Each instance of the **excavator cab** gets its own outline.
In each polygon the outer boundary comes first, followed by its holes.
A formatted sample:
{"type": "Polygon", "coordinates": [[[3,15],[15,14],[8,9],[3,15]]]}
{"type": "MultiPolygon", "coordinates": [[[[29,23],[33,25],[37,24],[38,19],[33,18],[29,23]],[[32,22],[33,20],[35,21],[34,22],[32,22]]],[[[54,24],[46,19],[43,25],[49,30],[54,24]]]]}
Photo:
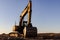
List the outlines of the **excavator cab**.
{"type": "Polygon", "coordinates": [[[23,26],[27,26],[27,21],[23,21],[23,26]]]}

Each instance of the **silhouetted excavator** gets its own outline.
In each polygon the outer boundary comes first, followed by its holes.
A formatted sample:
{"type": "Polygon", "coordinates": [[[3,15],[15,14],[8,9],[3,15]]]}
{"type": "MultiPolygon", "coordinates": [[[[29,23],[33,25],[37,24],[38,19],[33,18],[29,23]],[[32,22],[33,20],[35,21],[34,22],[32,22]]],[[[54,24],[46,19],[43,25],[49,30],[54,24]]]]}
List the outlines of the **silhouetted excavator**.
{"type": "Polygon", "coordinates": [[[29,2],[25,9],[23,10],[21,16],[20,14],[20,19],[19,26],[15,25],[14,29],[13,29],[15,32],[19,32],[19,34],[23,34],[24,37],[36,37],[37,35],[37,28],[32,26],[31,20],[32,8],[32,2],[33,1],[29,0],[29,2]],[[28,20],[26,21],[24,21],[24,17],[28,14],[28,20]]]}

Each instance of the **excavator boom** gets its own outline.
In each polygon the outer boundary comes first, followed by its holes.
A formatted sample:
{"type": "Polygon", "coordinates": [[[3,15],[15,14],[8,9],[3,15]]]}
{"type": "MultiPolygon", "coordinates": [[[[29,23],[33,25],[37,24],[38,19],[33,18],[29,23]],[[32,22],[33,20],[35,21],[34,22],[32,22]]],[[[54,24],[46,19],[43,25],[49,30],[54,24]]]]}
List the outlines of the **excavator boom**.
{"type": "Polygon", "coordinates": [[[31,23],[31,19],[32,9],[32,4],[31,0],[30,0],[28,4],[24,10],[23,10],[21,15],[20,16],[20,26],[22,26],[22,22],[26,14],[28,14],[28,19],[27,23],[30,24],[31,23]]]}

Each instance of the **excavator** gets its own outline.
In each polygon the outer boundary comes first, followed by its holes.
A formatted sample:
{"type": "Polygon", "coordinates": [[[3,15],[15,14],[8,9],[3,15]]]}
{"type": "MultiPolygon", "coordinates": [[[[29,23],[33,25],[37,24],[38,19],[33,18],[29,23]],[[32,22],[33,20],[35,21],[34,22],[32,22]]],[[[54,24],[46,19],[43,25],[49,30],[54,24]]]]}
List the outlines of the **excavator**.
{"type": "Polygon", "coordinates": [[[12,36],[12,34],[14,34],[14,36],[18,36],[16,35],[15,34],[17,32],[19,32],[16,34],[19,34],[18,37],[20,34],[24,35],[22,36],[26,38],[27,37],[37,37],[37,28],[35,26],[34,28],[31,22],[32,9],[32,2],[33,1],[29,0],[28,4],[22,12],[20,16],[20,20],[19,25],[15,25],[13,29],[13,33],[12,33],[9,33],[10,36],[12,36]],[[27,14],[28,16],[28,17],[27,21],[24,21],[24,18],[27,14]],[[15,33],[14,33],[14,32],[15,32],[15,33]]]}

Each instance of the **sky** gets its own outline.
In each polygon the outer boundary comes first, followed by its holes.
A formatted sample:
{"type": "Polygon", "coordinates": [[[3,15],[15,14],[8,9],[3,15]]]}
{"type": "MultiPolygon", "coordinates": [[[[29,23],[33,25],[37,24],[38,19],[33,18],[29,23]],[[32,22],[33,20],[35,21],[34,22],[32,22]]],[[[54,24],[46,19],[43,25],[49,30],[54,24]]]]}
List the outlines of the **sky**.
{"type": "MultiPolygon", "coordinates": [[[[35,27],[37,27],[38,33],[60,33],[60,0],[32,0],[32,17],[31,22],[32,20],[32,25],[35,27]]],[[[20,22],[19,18],[20,20],[20,15],[21,13],[24,9],[28,3],[28,0],[0,0],[0,33],[10,33],[12,31],[13,27],[15,24],[16,21],[16,25],[19,25],[19,20],[20,22]]]]}

